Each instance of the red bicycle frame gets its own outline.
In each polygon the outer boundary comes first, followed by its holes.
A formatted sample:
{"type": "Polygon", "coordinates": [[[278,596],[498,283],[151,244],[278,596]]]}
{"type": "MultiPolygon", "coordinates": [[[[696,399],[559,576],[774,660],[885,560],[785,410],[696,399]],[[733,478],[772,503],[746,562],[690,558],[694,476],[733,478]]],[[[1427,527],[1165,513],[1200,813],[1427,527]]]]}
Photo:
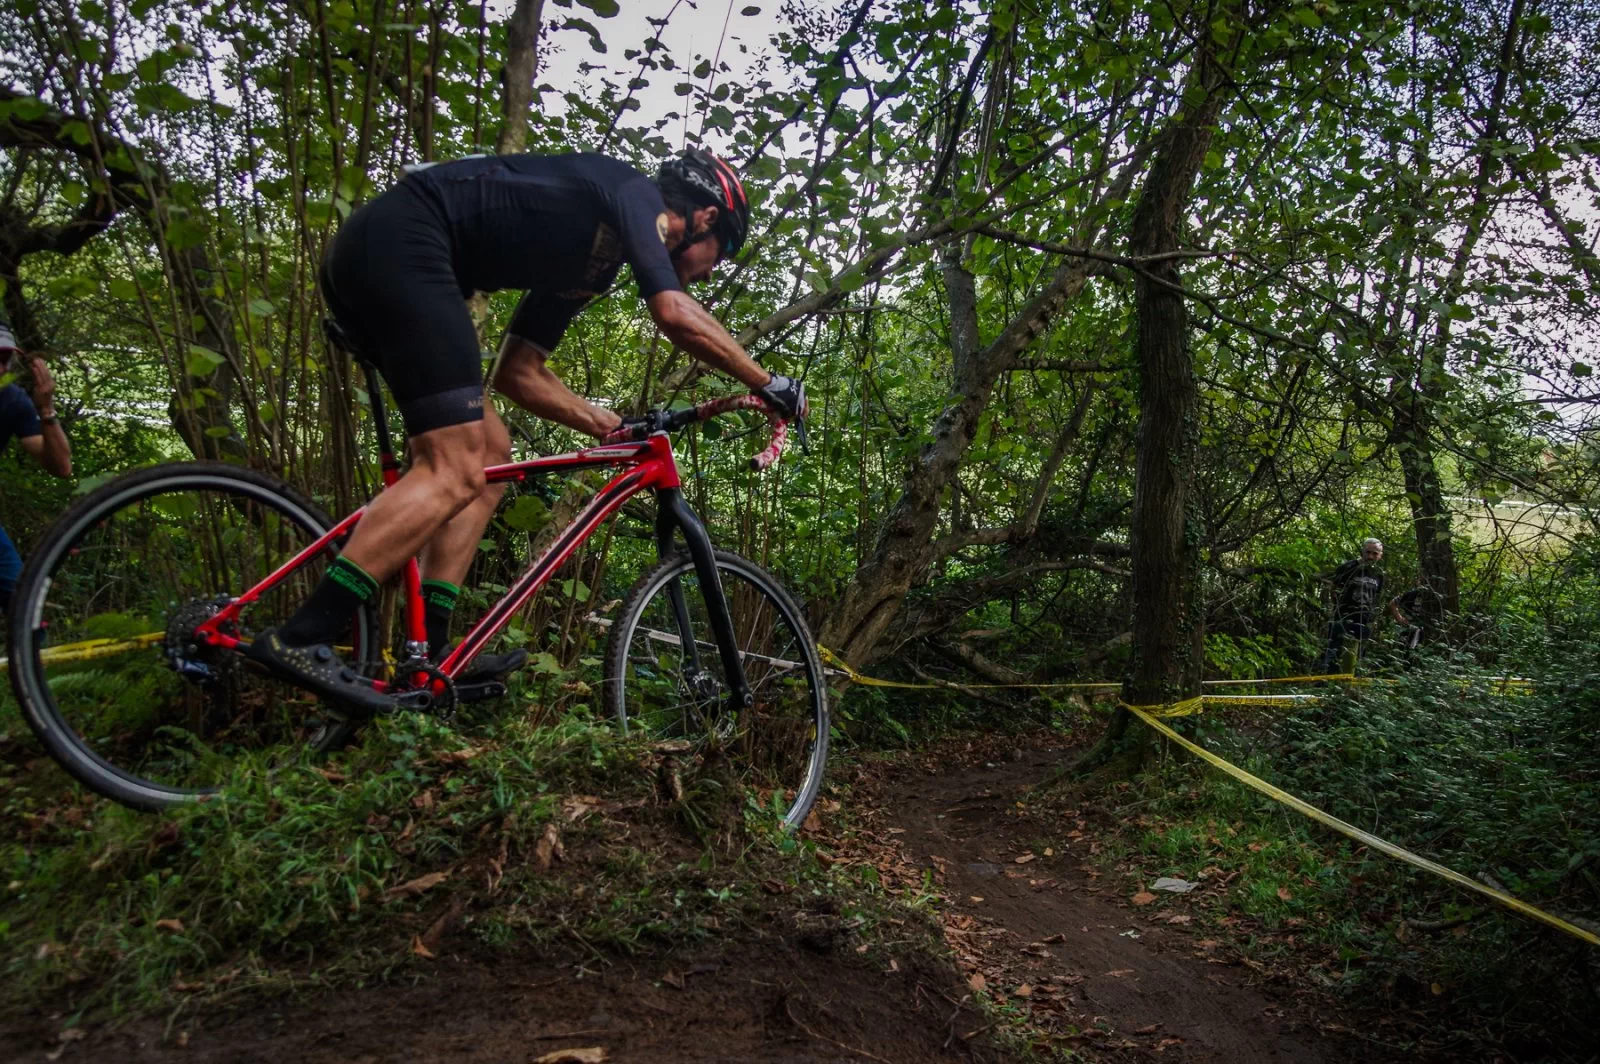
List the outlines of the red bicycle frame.
{"type": "MultiPolygon", "coordinates": [[[[704,526],[681,497],[679,474],[668,435],[660,430],[641,441],[613,442],[569,453],[488,467],[484,474],[489,484],[519,482],[547,472],[613,467],[621,469],[516,581],[436,668],[453,680],[530,598],[540,590],[583,541],[633,496],[648,489],[657,493],[657,550],[664,556],[672,549],[681,530],[707,598],[708,614],[734,699],[748,705],[753,698],[745,681],[727,605],[722,595],[711,543],[704,526]]],[[[195,638],[209,647],[237,650],[243,642],[230,632],[243,610],[350,532],[366,511],[364,506],[342,520],[284,564],[196,628],[195,638]]],[[[403,568],[408,657],[426,658],[426,635],[419,563],[411,556],[403,568]]],[[[393,486],[401,471],[392,449],[376,372],[363,362],[376,421],[384,486],[393,486]]],[[[670,592],[683,634],[690,674],[698,669],[698,656],[678,582],[674,581],[670,592]]],[[[688,417],[694,421],[732,409],[762,407],[752,396],[704,403],[688,417]]],[[[774,418],[772,443],[751,464],[763,469],[776,459],[786,439],[784,422],[774,418]]],[[[442,691],[445,684],[416,671],[410,683],[442,691]]],[[[380,690],[391,686],[374,680],[380,690]]]]}

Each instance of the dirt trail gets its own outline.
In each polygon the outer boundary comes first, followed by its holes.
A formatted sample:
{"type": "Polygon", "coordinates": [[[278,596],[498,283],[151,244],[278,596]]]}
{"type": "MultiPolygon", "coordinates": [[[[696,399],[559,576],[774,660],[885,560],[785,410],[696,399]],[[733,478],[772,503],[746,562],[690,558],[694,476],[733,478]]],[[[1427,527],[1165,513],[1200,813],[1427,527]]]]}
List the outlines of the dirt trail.
{"type": "MultiPolygon", "coordinates": [[[[383,985],[305,992],[293,999],[196,1000],[176,1014],[112,1026],[90,1023],[59,1041],[69,1015],[0,1016],[0,1064],[12,1061],[189,1061],[215,1064],[525,1061],[565,1048],[602,1049],[606,1061],[769,1062],[878,1061],[885,1064],[1008,1060],[988,1034],[993,1021],[974,1007],[962,974],[922,952],[857,942],[834,909],[812,913],[798,893],[730,937],[627,956],[592,954],[561,959],[479,947],[467,933],[448,940],[437,961],[402,963],[383,985]]],[[[1092,1061],[1324,1062],[1391,1059],[1379,1046],[1324,1034],[1310,1008],[1326,1003],[1270,986],[1207,942],[1123,904],[1081,862],[1094,832],[1062,844],[1063,831],[1022,814],[1017,802],[1069,755],[1035,735],[1028,739],[946,744],[932,752],[858,766],[843,840],[816,832],[831,863],[876,865],[903,896],[916,894],[926,869],[948,900],[940,919],[965,971],[984,974],[986,989],[1026,1017],[1042,1048],[1073,1049],[1092,1061]]]]}
{"type": "Polygon", "coordinates": [[[61,1044],[55,1038],[66,1018],[35,1017],[16,1025],[0,1020],[0,1061],[115,1061],[119,1064],[178,1061],[196,1064],[375,1064],[379,1062],[523,1064],[563,1049],[585,1049],[609,1064],[635,1061],[801,1064],[874,1059],[891,1064],[979,1064],[1000,1059],[994,1052],[957,1036],[982,1024],[978,1012],[946,1003],[959,990],[948,971],[931,971],[911,960],[891,973],[824,944],[813,948],[765,938],[654,957],[562,964],[499,954],[442,958],[413,986],[401,977],[384,986],[321,992],[304,1000],[257,1001],[233,1011],[212,1002],[174,1015],[170,1023],[148,1018],[119,1028],[89,1028],[86,1037],[61,1044]]]}
{"type": "MultiPolygon", "coordinates": [[[[1325,1036],[1302,1004],[1258,985],[1250,970],[1209,954],[1185,931],[1155,923],[1103,894],[1072,848],[1051,856],[1024,857],[1041,842],[1042,828],[1019,815],[1018,800],[1064,762],[1064,751],[1023,745],[991,749],[966,766],[947,758],[925,759],[894,772],[882,786],[873,822],[903,845],[911,863],[931,869],[948,896],[950,937],[969,962],[990,973],[988,989],[1008,993],[1025,984],[1032,993],[1011,1002],[1030,1007],[1047,1028],[1053,1015],[1088,1030],[1097,1028],[1105,1034],[1084,1040],[1095,1049],[1135,1058],[1167,1061],[1324,1062],[1383,1059],[1376,1046],[1325,1036]],[[995,986],[994,972],[1004,972],[1005,986],[995,986]]],[[[1092,831],[1074,846],[1086,851],[1092,831]]]]}

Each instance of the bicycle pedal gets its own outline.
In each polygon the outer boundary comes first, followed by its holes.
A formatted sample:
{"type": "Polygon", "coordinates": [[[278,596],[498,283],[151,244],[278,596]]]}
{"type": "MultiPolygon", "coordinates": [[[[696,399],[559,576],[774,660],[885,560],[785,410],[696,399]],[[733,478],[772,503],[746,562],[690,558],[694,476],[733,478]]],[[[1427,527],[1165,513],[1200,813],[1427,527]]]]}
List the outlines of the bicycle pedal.
{"type": "Polygon", "coordinates": [[[456,695],[459,702],[466,703],[484,701],[501,697],[505,695],[508,689],[505,684],[497,681],[487,681],[489,682],[462,684],[456,686],[456,695]]]}

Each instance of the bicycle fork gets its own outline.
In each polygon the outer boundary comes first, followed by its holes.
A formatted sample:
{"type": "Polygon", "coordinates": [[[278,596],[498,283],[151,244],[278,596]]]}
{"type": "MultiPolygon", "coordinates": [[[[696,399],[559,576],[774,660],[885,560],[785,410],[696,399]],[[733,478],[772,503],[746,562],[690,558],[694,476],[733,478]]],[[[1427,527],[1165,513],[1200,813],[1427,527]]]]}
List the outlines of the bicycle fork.
{"type": "MultiPolygon", "coordinates": [[[[657,506],[656,529],[658,552],[664,558],[673,551],[675,530],[681,529],[702,588],[711,625],[729,687],[733,706],[746,709],[755,703],[744,673],[731,617],[716,565],[713,547],[704,525],[683,499],[680,488],[656,489],[657,506]]],[[[674,577],[668,589],[684,657],[686,678],[698,690],[703,678],[710,679],[703,671],[680,578],[674,577]]]]}

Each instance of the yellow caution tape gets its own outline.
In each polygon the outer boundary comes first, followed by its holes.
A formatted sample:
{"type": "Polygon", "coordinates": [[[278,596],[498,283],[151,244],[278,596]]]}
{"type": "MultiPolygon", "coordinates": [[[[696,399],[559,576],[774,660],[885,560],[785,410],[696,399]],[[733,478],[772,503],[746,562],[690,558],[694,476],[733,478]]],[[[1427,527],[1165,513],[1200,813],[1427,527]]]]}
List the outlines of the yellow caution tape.
{"type": "Polygon", "coordinates": [[[1221,705],[1279,707],[1316,704],[1322,701],[1321,696],[1306,694],[1264,694],[1260,695],[1205,695],[1206,705],[1221,705]]]}
{"type": "Polygon", "coordinates": [[[823,660],[845,674],[852,682],[866,686],[903,689],[1019,689],[1060,688],[1102,690],[1119,690],[1122,684],[1113,682],[1000,684],[987,683],[967,684],[943,683],[913,683],[885,680],[867,676],[860,673],[828,648],[818,644],[817,648],[823,660]]]}
{"type": "MultiPolygon", "coordinates": [[[[81,661],[113,656],[152,645],[164,639],[164,633],[157,632],[144,634],[126,639],[103,638],[46,648],[40,652],[40,660],[47,664],[71,661],[81,661]]],[[[6,671],[9,667],[8,659],[0,657],[0,671],[6,671]]]]}
{"type": "Polygon", "coordinates": [[[1312,682],[1350,682],[1362,679],[1351,673],[1341,673],[1250,679],[1228,679],[1203,681],[1203,686],[1221,686],[1312,682]]]}
{"type": "Polygon", "coordinates": [[[1527,903],[1503,891],[1492,888],[1444,866],[1415,854],[1346,822],[1259,778],[1192,742],[1161,722],[1157,717],[1179,715],[1195,711],[1181,707],[1202,699],[1187,700],[1164,707],[1135,706],[1119,703],[1159,732],[1210,764],[1254,789],[1327,826],[1380,852],[1482,895],[1513,911],[1557,929],[1592,945],[1600,946],[1600,936],[1527,903]],[[1150,710],[1167,710],[1158,714],[1150,710]]]}

